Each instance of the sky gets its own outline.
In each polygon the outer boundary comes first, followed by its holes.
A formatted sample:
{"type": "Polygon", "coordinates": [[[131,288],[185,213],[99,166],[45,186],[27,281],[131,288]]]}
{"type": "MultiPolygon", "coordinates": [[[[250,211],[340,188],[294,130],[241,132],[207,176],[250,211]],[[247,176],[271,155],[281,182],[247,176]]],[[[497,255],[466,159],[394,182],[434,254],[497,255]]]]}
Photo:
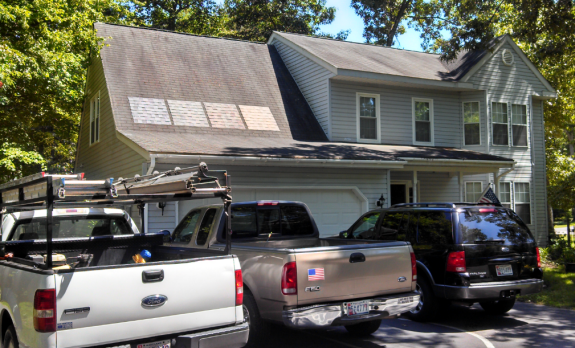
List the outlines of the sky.
{"type": "MultiPolygon", "coordinates": [[[[342,30],[351,30],[351,31],[346,41],[359,42],[366,42],[362,35],[363,33],[363,21],[355,12],[355,11],[351,6],[351,0],[327,0],[325,4],[329,7],[334,7],[337,9],[335,19],[331,24],[321,26],[321,31],[328,33],[335,34],[342,30]]],[[[421,40],[419,36],[419,33],[412,29],[406,28],[407,30],[405,34],[400,36],[394,47],[410,50],[418,51],[422,51],[420,44],[421,40]]]]}

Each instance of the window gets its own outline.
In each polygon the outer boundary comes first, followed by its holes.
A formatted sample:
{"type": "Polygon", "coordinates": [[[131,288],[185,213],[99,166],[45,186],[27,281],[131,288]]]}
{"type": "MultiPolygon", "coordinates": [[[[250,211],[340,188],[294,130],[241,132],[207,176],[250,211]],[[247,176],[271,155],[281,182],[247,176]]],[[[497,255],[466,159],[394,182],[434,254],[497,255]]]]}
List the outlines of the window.
{"type": "Polygon", "coordinates": [[[495,241],[507,245],[511,245],[534,244],[534,239],[524,222],[520,221],[515,213],[502,209],[490,210],[482,212],[478,209],[467,209],[463,212],[459,213],[459,229],[462,244],[471,244],[488,241],[495,241]]]}
{"type": "Polygon", "coordinates": [[[516,182],[514,185],[515,211],[523,221],[527,224],[531,224],[530,199],[530,190],[529,183],[520,183],[516,182]]]}
{"type": "Polygon", "coordinates": [[[398,235],[402,220],[403,216],[403,212],[391,212],[393,213],[388,213],[384,216],[381,227],[380,235],[378,239],[383,240],[405,240],[405,235],[403,235],[403,239],[398,235]]]}
{"type": "Polygon", "coordinates": [[[418,223],[417,244],[424,245],[444,245],[452,242],[452,232],[451,213],[439,211],[429,211],[427,212],[421,212],[419,215],[418,223]]]}
{"type": "Polygon", "coordinates": [[[196,226],[199,218],[201,214],[201,210],[194,210],[187,215],[179,224],[174,231],[173,236],[173,243],[189,243],[191,240],[195,231],[196,226]]]}
{"type": "Polygon", "coordinates": [[[463,105],[464,129],[464,143],[466,146],[471,145],[480,145],[480,119],[479,102],[464,102],[463,105]]]}
{"type": "Polygon", "coordinates": [[[500,182],[499,187],[499,198],[502,205],[503,206],[507,208],[512,208],[511,182],[500,182]]]}
{"type": "Polygon", "coordinates": [[[429,145],[433,145],[434,138],[433,131],[433,100],[414,99],[413,100],[413,130],[414,128],[413,140],[414,144],[429,145]]]}
{"type": "Polygon", "coordinates": [[[527,105],[520,105],[512,104],[512,134],[513,146],[528,146],[527,123],[527,105]]]}
{"type": "Polygon", "coordinates": [[[363,216],[350,230],[350,232],[355,239],[371,239],[375,238],[375,232],[376,224],[380,214],[380,212],[375,212],[373,213],[369,213],[363,216]]]}
{"type": "Polygon", "coordinates": [[[477,202],[481,196],[483,192],[482,182],[466,182],[465,185],[465,201],[471,203],[477,202]]]}
{"type": "Polygon", "coordinates": [[[208,209],[204,215],[197,235],[196,241],[196,245],[201,246],[205,245],[214,222],[217,210],[215,209],[208,209]]]}
{"type": "MultiPolygon", "coordinates": [[[[53,217],[53,238],[68,238],[91,237],[110,235],[114,235],[133,234],[131,227],[124,217],[99,216],[95,215],[88,215],[86,216],[69,216],[53,217]]],[[[37,217],[37,218],[17,220],[14,232],[9,238],[9,240],[19,240],[46,239],[46,217],[37,217]]]]}
{"type": "Polygon", "coordinates": [[[507,105],[506,103],[502,103],[492,102],[492,116],[493,138],[493,145],[509,145],[508,118],[507,105]]]}
{"type": "Polygon", "coordinates": [[[100,131],[100,95],[98,91],[98,94],[91,99],[90,106],[90,144],[92,144],[99,141],[100,131]]]}
{"type": "Polygon", "coordinates": [[[358,142],[380,142],[380,110],[379,95],[364,94],[358,93],[357,96],[357,115],[358,119],[357,124],[357,136],[358,142]]]}

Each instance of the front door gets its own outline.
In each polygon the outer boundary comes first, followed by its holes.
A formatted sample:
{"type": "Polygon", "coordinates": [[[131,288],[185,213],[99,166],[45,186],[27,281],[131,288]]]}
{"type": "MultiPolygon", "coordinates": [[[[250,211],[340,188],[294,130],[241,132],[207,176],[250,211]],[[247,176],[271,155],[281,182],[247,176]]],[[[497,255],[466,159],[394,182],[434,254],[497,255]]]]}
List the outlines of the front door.
{"type": "Polygon", "coordinates": [[[406,185],[404,184],[392,184],[390,185],[391,193],[391,204],[392,206],[396,204],[405,203],[407,203],[406,189],[406,185]]]}

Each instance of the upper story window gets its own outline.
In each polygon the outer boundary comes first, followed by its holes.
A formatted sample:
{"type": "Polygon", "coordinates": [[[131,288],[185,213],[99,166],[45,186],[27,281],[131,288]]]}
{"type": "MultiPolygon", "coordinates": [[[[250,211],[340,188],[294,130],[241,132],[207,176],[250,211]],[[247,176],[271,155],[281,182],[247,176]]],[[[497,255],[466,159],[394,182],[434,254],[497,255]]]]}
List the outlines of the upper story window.
{"type": "Polygon", "coordinates": [[[419,99],[413,98],[413,143],[420,145],[433,145],[434,141],[433,118],[433,100],[427,99],[419,99]]]}
{"type": "Polygon", "coordinates": [[[507,103],[492,102],[492,118],[493,140],[493,145],[509,145],[508,115],[507,107],[507,103]]]}
{"type": "Polygon", "coordinates": [[[465,201],[468,202],[477,202],[481,197],[482,192],[483,194],[483,189],[482,182],[466,182],[465,185],[465,201]]]}
{"type": "Polygon", "coordinates": [[[527,105],[522,105],[512,104],[512,134],[513,146],[528,146],[527,117],[527,105]]]}
{"type": "Polygon", "coordinates": [[[464,145],[468,146],[471,145],[481,145],[480,122],[480,117],[479,102],[463,102],[464,140],[464,145]]]}
{"type": "Polygon", "coordinates": [[[357,93],[357,142],[370,142],[377,143],[381,141],[380,132],[380,99],[379,95],[371,94],[357,93]]]}
{"type": "Polygon", "coordinates": [[[94,143],[99,142],[100,136],[100,94],[99,92],[90,100],[90,144],[94,143]]]}

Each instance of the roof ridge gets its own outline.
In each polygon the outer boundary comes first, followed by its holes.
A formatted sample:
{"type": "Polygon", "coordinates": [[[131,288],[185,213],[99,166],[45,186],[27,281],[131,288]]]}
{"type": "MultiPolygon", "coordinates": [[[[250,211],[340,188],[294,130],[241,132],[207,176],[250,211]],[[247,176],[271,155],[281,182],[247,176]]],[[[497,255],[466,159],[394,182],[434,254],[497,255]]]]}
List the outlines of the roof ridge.
{"type": "Polygon", "coordinates": [[[297,33],[293,33],[280,31],[273,31],[275,32],[283,34],[295,35],[300,36],[317,39],[321,39],[347,43],[367,46],[380,48],[387,49],[391,49],[401,51],[417,53],[426,54],[435,56],[439,57],[440,54],[422,51],[418,51],[400,48],[394,47],[375,45],[376,44],[358,42],[352,41],[340,40],[328,37],[319,36],[315,35],[309,35],[297,33]]]}
{"type": "Polygon", "coordinates": [[[137,26],[126,25],[122,24],[101,22],[94,22],[94,24],[102,24],[106,25],[122,27],[126,28],[147,30],[154,31],[183,35],[197,37],[216,39],[226,40],[233,41],[248,43],[266,45],[268,44],[265,42],[250,41],[246,40],[230,38],[196,34],[181,32],[163,29],[149,27],[137,26]]]}

